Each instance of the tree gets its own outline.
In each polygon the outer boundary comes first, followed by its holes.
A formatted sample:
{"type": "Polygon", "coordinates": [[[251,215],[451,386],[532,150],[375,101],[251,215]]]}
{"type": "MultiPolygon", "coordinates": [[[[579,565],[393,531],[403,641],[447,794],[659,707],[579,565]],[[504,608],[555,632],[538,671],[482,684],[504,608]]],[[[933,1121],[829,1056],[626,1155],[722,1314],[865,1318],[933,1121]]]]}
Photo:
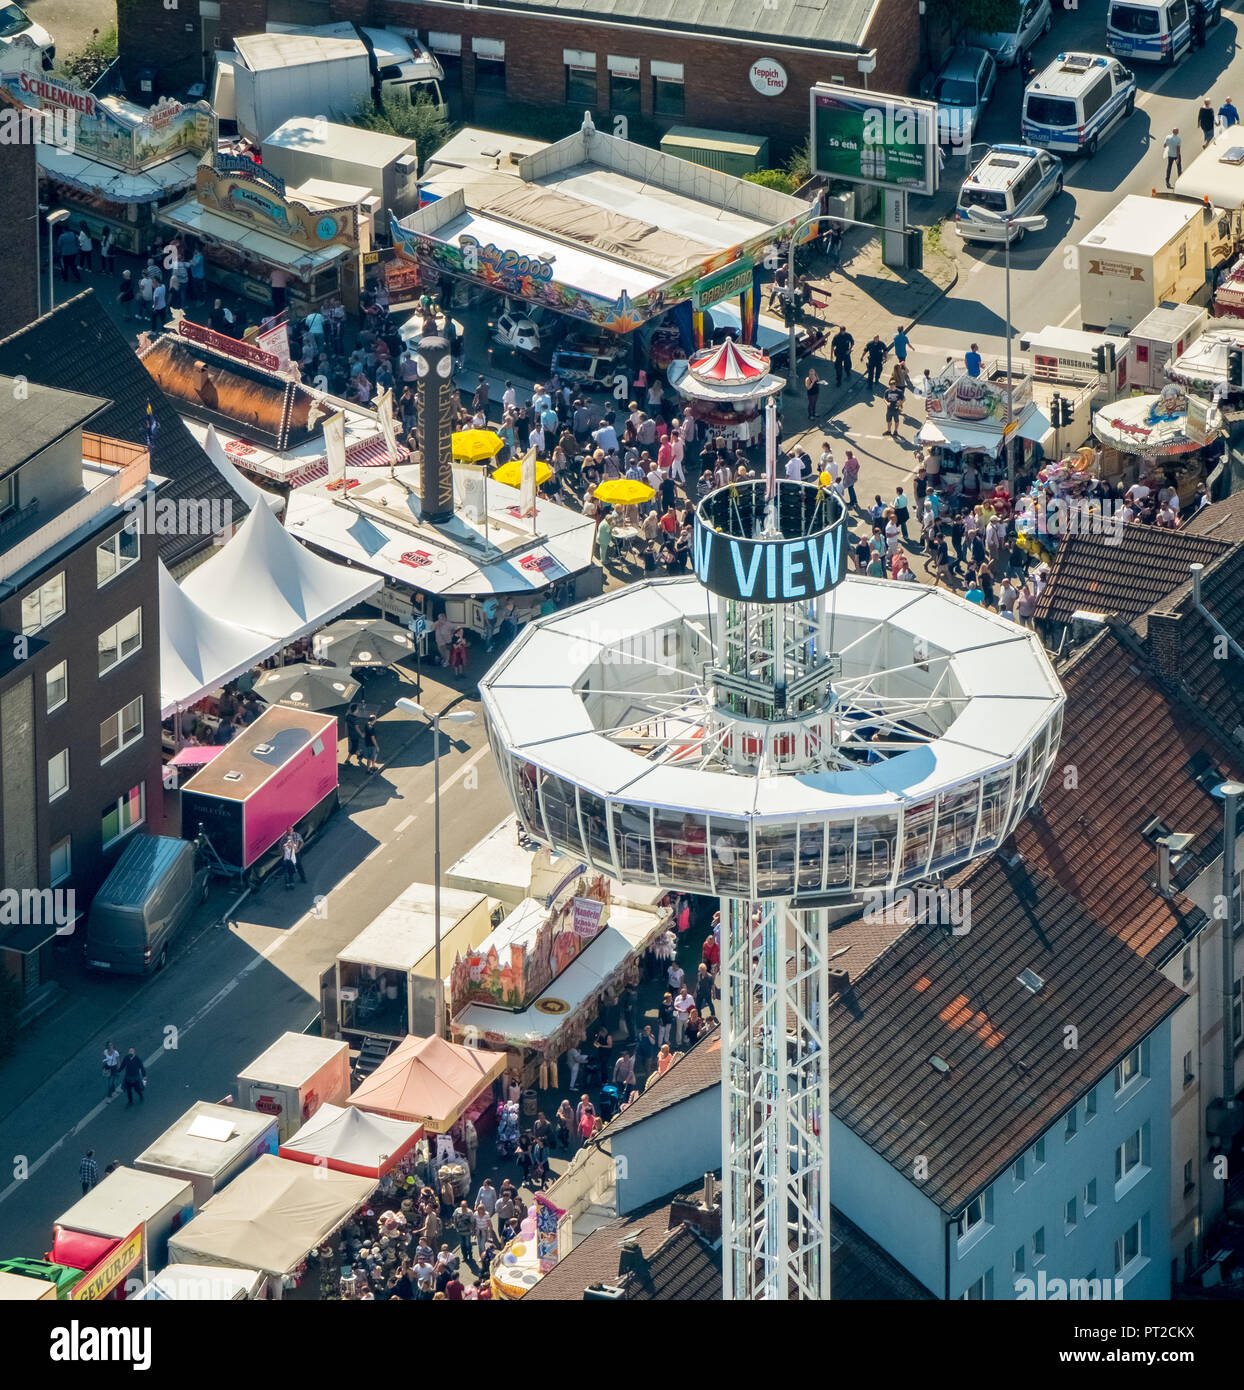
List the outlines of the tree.
{"type": "Polygon", "coordinates": [[[946,27],[954,37],[963,32],[987,33],[1008,31],[1018,25],[1019,0],[927,0],[927,16],[931,28],[946,27]]]}
{"type": "Polygon", "coordinates": [[[385,98],[377,110],[368,99],[361,103],[352,119],[353,124],[362,128],[415,141],[416,152],[421,172],[431,156],[445,143],[451,133],[449,125],[440,108],[425,95],[420,94],[414,102],[385,98]]]}
{"type": "Polygon", "coordinates": [[[118,51],[117,31],[115,27],[103,33],[96,29],[90,41],[81,48],[66,56],[59,65],[62,72],[86,88],[90,89],[117,57],[118,51]]]}

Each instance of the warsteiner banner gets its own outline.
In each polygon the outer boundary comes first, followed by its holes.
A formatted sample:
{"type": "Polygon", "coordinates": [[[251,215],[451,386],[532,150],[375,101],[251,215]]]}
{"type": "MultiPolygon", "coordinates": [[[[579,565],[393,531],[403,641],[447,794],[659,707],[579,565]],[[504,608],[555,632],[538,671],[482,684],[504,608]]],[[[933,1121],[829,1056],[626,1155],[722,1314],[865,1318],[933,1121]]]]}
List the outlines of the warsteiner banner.
{"type": "Polygon", "coordinates": [[[454,511],[452,456],[452,437],[459,400],[458,390],[453,377],[454,366],[450,344],[443,337],[428,337],[420,340],[417,350],[419,436],[420,450],[422,517],[424,521],[436,522],[451,519],[454,511]]]}

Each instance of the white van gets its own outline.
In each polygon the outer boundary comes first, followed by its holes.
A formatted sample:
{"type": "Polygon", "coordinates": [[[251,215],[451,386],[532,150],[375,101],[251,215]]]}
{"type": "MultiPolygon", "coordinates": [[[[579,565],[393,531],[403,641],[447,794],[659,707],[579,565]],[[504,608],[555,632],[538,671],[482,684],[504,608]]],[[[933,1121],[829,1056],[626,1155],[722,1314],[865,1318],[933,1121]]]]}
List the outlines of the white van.
{"type": "MultiPolygon", "coordinates": [[[[1007,229],[1003,223],[975,220],[971,215],[971,208],[980,208],[989,214],[1024,217],[1037,214],[1063,187],[1062,161],[1056,156],[1032,146],[1016,145],[994,145],[961,186],[955,214],[954,228],[966,245],[976,241],[1001,242],[1007,239],[1007,229]]],[[[1012,245],[1023,239],[1024,228],[1012,228],[1012,245]]]]}
{"type": "Polygon", "coordinates": [[[1021,132],[1024,142],[1043,148],[1091,157],[1097,150],[1101,138],[1132,114],[1135,107],[1137,86],[1134,74],[1115,59],[1101,55],[1074,52],[1061,54],[1025,88],[1022,111],[1021,132]]]}
{"type": "Polygon", "coordinates": [[[1191,44],[1191,26],[1189,6],[1197,4],[1199,0],[1112,0],[1108,10],[1106,30],[1106,46],[1113,55],[1127,59],[1172,64],[1189,51],[1191,44]]]}

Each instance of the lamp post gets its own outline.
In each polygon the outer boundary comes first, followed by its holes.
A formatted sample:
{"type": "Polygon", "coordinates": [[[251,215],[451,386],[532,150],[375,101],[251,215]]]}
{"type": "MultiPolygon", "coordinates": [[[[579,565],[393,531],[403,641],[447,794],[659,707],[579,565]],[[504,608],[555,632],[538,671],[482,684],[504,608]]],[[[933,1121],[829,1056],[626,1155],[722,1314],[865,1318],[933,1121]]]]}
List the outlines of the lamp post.
{"type": "Polygon", "coordinates": [[[442,720],[453,723],[466,723],[474,721],[475,715],[471,710],[450,710],[433,713],[414,700],[399,698],[396,702],[397,707],[430,720],[434,737],[434,970],[434,1030],[437,1037],[444,1036],[444,994],[441,961],[441,856],[440,833],[440,725],[442,720]]]}
{"type": "Polygon", "coordinates": [[[1010,251],[1014,229],[1019,229],[1021,234],[1029,230],[1043,231],[1047,224],[1047,218],[1041,215],[1027,216],[1001,214],[979,207],[971,207],[965,210],[970,220],[992,225],[1004,224],[1005,279],[1006,357],[1007,385],[1004,442],[1007,460],[1008,490],[1014,506],[1015,486],[1015,467],[1012,429],[1013,417],[1012,344],[1013,332],[1011,317],[1011,268],[1010,251]]]}
{"type": "Polygon", "coordinates": [[[50,313],[54,308],[54,273],[55,269],[54,248],[55,228],[70,218],[70,212],[64,208],[49,212],[47,219],[48,229],[48,286],[49,290],[47,311],[50,313]]]}

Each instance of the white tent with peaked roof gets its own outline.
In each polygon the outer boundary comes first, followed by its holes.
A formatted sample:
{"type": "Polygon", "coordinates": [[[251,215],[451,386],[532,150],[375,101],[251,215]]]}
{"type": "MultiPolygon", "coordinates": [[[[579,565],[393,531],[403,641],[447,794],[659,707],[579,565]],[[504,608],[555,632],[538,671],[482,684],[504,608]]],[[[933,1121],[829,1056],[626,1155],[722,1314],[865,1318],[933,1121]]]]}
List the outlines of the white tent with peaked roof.
{"type": "Polygon", "coordinates": [[[216,618],[286,645],[322,626],[370,596],[383,585],[381,578],[322,559],[299,544],[265,506],[253,507],[242,526],[219,552],[188,575],[182,586],[183,593],[216,618]]]}
{"type": "Polygon", "coordinates": [[[241,472],[229,458],[213,427],[209,424],[203,444],[203,448],[209,459],[249,509],[261,501],[279,514],[284,506],[284,499],[278,495],[260,487],[241,472]]]}

